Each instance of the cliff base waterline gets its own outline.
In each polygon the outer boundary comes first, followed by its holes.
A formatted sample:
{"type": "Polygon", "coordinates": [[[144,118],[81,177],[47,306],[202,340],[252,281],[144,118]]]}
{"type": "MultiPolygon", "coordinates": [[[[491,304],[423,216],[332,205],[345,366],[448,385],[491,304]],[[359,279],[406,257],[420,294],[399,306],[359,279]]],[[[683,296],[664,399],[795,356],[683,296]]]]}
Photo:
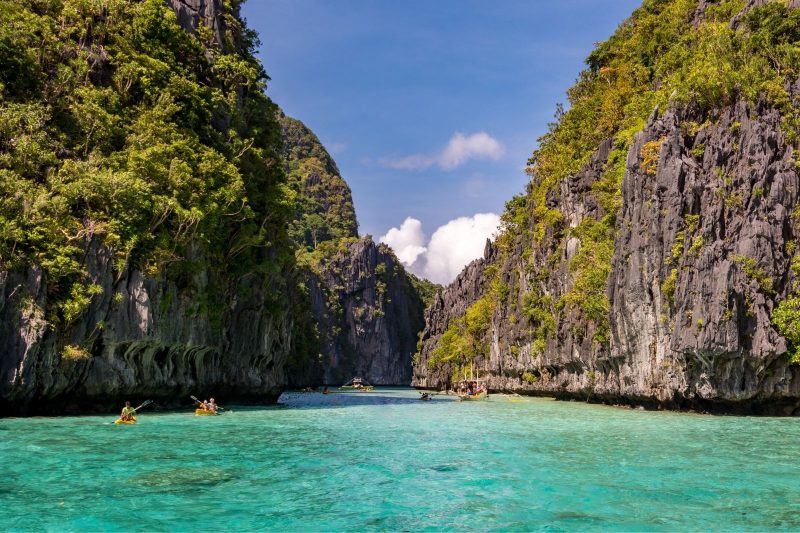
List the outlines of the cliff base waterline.
{"type": "MultiPolygon", "coordinates": [[[[601,395],[590,391],[584,392],[555,392],[531,390],[496,390],[490,389],[490,394],[494,396],[502,396],[510,395],[528,399],[548,399],[566,402],[582,402],[587,404],[640,409],[651,411],[673,411],[689,413],[718,415],[759,416],[779,417],[800,415],[800,403],[789,398],[784,401],[766,400],[748,400],[737,402],[714,401],[695,398],[689,399],[677,397],[671,401],[658,401],[648,397],[632,397],[613,395],[601,395]]],[[[415,387],[420,391],[439,391],[440,389],[429,387],[415,387]]]]}

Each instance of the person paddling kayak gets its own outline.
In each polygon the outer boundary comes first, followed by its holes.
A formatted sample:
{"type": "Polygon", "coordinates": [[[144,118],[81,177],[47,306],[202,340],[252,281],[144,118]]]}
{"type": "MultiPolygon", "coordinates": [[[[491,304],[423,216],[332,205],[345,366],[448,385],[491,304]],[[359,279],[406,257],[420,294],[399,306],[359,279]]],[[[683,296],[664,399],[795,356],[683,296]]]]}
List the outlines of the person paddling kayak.
{"type": "Polygon", "coordinates": [[[150,400],[147,400],[135,408],[131,407],[130,401],[126,401],[119,418],[113,423],[117,425],[132,425],[137,423],[137,412],[144,407],[154,403],[150,400]]]}
{"type": "Polygon", "coordinates": [[[124,406],[121,411],[120,420],[125,421],[130,421],[134,419],[136,414],[136,410],[131,406],[130,401],[126,401],[124,406]]]}
{"type": "Polygon", "coordinates": [[[214,398],[212,396],[209,401],[205,403],[205,409],[212,412],[216,413],[218,411],[218,407],[216,403],[214,398]]]}

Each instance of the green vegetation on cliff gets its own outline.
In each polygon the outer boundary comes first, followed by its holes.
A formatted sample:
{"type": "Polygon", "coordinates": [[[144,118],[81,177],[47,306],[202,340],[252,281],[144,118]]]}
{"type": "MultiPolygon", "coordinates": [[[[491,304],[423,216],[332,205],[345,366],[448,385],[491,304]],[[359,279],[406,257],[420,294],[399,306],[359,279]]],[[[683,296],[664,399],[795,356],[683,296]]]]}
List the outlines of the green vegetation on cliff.
{"type": "MultiPolygon", "coordinates": [[[[645,0],[640,8],[587,57],[587,67],[568,92],[569,108],[557,108],[556,118],[530,158],[527,171],[532,178],[525,193],[508,202],[502,218],[503,230],[496,242],[499,249],[497,267],[487,271],[490,285],[507,285],[508,294],[492,291],[498,311],[494,320],[516,319],[525,315],[530,323],[525,335],[532,344],[534,357],[559,330],[580,338],[590,334],[596,346],[607,346],[609,339],[609,304],[607,290],[622,198],[621,187],[633,139],[653,113],[662,113],[671,106],[693,107],[713,121],[713,111],[742,99],[754,106],[763,103],[778,110],[783,118],[783,132],[792,143],[798,140],[800,117],[787,89],[800,75],[800,12],[779,1],[744,11],[746,0],[703,2],[696,0],[645,0]],[[560,210],[564,181],[585,171],[604,142],[610,142],[609,152],[580,200],[591,210],[571,226],[573,214],[560,210]],[[568,269],[570,283],[555,282],[549,278],[563,275],[562,267],[568,269]],[[574,250],[566,264],[562,264],[568,245],[574,250]],[[519,266],[528,279],[523,283],[517,280],[519,266]],[[563,293],[555,294],[546,287],[566,287],[563,293]]],[[[653,176],[657,171],[664,138],[646,143],[636,162],[643,173],[653,176]]],[[[432,360],[434,365],[446,360],[453,335],[444,334],[432,360]]],[[[688,253],[697,253],[703,241],[691,242],[688,253]]],[[[463,317],[454,322],[448,332],[459,330],[463,317]]],[[[675,277],[661,280],[674,287],[675,277]]],[[[457,349],[469,351],[466,344],[457,349]]],[[[697,124],[697,131],[708,125],[697,124]]]]}
{"type": "Polygon", "coordinates": [[[110,248],[119,274],[132,267],[153,275],[187,267],[196,245],[202,261],[222,271],[283,270],[292,259],[285,228],[291,208],[279,160],[280,132],[275,106],[263,93],[267,77],[253,53],[257,41],[238,19],[238,1],[226,2],[224,42],[217,42],[202,23],[195,34],[188,33],[178,23],[175,13],[163,0],[51,1],[0,0],[0,269],[11,270],[32,264],[42,265],[48,279],[52,306],[49,319],[69,322],[87,305],[93,290],[82,265],[86,248],[92,240],[110,248]]]}
{"type": "Polygon", "coordinates": [[[438,292],[442,288],[442,286],[423,278],[420,278],[407,271],[407,275],[413,288],[421,299],[426,308],[433,300],[438,292]]]}
{"type": "Polygon", "coordinates": [[[301,122],[281,114],[279,119],[282,127],[283,153],[290,187],[294,193],[294,211],[289,229],[290,236],[300,247],[310,251],[316,249],[321,242],[358,236],[358,226],[349,186],[342,178],[334,161],[316,136],[301,122]]]}
{"type": "Polygon", "coordinates": [[[458,381],[467,368],[471,368],[476,357],[489,355],[489,344],[487,337],[495,307],[494,299],[491,294],[487,294],[471,305],[466,311],[465,315],[452,320],[443,334],[428,360],[428,367],[432,369],[446,363],[450,365],[452,381],[458,381]]]}
{"type": "MultiPolygon", "coordinates": [[[[742,96],[754,104],[761,97],[784,112],[788,134],[797,135],[797,116],[785,87],[786,81],[796,78],[800,72],[797,50],[799,13],[778,2],[750,11],[736,30],[730,27],[730,19],[744,8],[744,0],[724,0],[701,11],[696,0],[648,0],[607,40],[587,57],[588,67],[568,93],[570,110],[561,111],[529,161],[528,171],[532,178],[527,196],[510,205],[503,218],[508,231],[497,241],[508,254],[521,234],[532,233],[534,243],[540,243],[549,234],[554,242],[566,237],[577,237],[581,247],[568,266],[575,280],[570,290],[550,310],[575,309],[595,325],[595,339],[604,344],[608,339],[608,304],[606,288],[613,253],[616,219],[621,202],[621,187],[627,155],[635,134],[642,129],[648,116],[655,110],[664,110],[670,105],[696,105],[707,111],[733,103],[742,96]],[[558,208],[548,206],[546,199],[564,179],[580,171],[603,141],[613,138],[613,146],[601,178],[591,188],[601,210],[598,218],[586,218],[576,227],[568,229],[558,208]]],[[[639,165],[645,173],[655,173],[663,139],[645,145],[639,165]]]]}

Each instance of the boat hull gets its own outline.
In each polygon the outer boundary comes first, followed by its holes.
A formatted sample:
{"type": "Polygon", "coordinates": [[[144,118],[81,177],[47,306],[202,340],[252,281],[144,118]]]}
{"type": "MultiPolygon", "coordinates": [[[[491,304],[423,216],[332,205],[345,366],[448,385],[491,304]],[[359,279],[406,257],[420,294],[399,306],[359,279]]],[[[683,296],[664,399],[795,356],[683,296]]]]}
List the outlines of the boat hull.
{"type": "Polygon", "coordinates": [[[463,394],[459,394],[460,401],[475,401],[486,400],[488,397],[488,392],[484,391],[473,395],[463,394]]]}

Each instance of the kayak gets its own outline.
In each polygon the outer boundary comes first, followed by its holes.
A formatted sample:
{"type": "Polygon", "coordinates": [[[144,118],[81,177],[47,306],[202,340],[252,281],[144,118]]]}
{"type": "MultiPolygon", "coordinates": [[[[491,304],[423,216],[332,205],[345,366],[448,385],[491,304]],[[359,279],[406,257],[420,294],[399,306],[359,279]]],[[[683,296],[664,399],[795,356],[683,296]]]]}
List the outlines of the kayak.
{"type": "Polygon", "coordinates": [[[218,412],[202,409],[196,409],[195,412],[196,416],[215,416],[219,414],[218,412]]]}
{"type": "Polygon", "coordinates": [[[132,419],[128,420],[117,419],[114,423],[116,425],[132,425],[136,424],[136,419],[134,416],[132,419]]]}

